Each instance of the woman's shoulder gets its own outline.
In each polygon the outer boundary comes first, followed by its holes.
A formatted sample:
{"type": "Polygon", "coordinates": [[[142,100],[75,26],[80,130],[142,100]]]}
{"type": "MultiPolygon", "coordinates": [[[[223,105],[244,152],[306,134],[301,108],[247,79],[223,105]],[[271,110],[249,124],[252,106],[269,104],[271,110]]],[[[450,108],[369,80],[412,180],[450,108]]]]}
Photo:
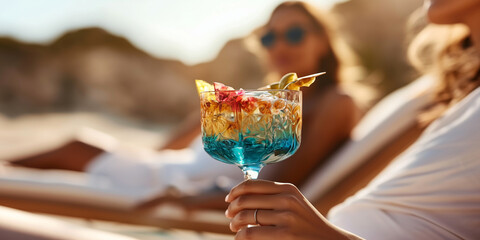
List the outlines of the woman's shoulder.
{"type": "Polygon", "coordinates": [[[361,116],[361,112],[354,99],[354,98],[341,88],[337,86],[333,86],[325,89],[323,93],[315,99],[315,109],[318,111],[315,111],[317,116],[320,115],[328,114],[328,117],[336,118],[349,119],[355,124],[361,116]]]}
{"type": "Polygon", "coordinates": [[[353,97],[348,94],[345,90],[338,86],[332,86],[327,88],[326,88],[321,96],[317,97],[316,102],[319,103],[328,103],[333,104],[331,103],[338,104],[355,104],[353,97]]]}
{"type": "Polygon", "coordinates": [[[323,95],[317,98],[316,102],[317,106],[326,109],[330,112],[336,112],[337,114],[353,116],[356,118],[360,117],[361,112],[353,97],[340,87],[338,86],[332,86],[325,90],[323,95]]]}

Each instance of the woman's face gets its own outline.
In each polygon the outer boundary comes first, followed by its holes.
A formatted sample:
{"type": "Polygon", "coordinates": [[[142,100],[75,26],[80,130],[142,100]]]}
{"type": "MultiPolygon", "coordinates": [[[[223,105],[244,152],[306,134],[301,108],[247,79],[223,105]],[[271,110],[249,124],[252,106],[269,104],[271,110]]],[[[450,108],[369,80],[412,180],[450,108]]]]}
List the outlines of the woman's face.
{"type": "Polygon", "coordinates": [[[466,23],[471,16],[480,14],[480,0],[426,0],[425,3],[427,7],[428,11],[428,17],[431,22],[438,24],[445,24],[466,23]]]}
{"type": "Polygon", "coordinates": [[[262,43],[267,50],[269,59],[275,71],[282,75],[291,72],[296,72],[299,76],[311,74],[318,70],[319,60],[327,51],[326,42],[324,35],[318,32],[309,18],[300,10],[292,8],[283,8],[273,14],[262,38],[262,43]]]}

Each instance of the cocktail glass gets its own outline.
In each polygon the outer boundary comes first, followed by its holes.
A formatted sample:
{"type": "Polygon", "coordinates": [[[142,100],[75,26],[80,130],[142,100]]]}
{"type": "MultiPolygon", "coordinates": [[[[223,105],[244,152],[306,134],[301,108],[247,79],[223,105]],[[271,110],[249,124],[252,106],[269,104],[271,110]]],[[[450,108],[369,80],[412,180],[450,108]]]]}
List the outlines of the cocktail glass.
{"type": "Polygon", "coordinates": [[[236,165],[243,171],[245,179],[256,179],[261,169],[266,165],[281,161],[291,156],[298,149],[301,139],[302,111],[301,109],[302,97],[301,91],[289,90],[270,90],[226,90],[206,91],[200,93],[201,109],[202,139],[205,151],[216,160],[226,163],[236,165]]]}

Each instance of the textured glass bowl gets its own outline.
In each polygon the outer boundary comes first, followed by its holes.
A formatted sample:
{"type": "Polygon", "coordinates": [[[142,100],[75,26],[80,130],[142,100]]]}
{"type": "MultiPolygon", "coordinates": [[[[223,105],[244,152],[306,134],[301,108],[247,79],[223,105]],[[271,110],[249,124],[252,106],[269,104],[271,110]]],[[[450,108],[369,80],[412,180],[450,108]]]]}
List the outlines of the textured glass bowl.
{"type": "Polygon", "coordinates": [[[241,168],[245,175],[245,179],[257,178],[259,172],[263,166],[284,160],[292,155],[299,147],[301,138],[302,112],[301,108],[302,100],[300,91],[286,90],[228,90],[224,91],[209,91],[201,93],[201,114],[202,136],[205,151],[215,159],[230,164],[234,164],[241,168]]]}

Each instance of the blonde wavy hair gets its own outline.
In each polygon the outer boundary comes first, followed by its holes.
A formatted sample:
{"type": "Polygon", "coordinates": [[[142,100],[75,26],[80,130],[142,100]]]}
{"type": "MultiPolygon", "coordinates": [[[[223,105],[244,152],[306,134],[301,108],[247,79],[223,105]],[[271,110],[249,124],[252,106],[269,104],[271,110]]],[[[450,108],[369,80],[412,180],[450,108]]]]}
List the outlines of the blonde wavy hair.
{"type": "MultiPolygon", "coordinates": [[[[436,89],[435,98],[431,106],[426,109],[424,113],[419,116],[420,123],[427,124],[441,116],[445,110],[461,100],[480,85],[480,53],[472,44],[469,29],[465,26],[461,24],[449,25],[437,25],[429,23],[425,26],[412,41],[408,50],[408,56],[411,62],[421,73],[432,75],[438,79],[436,89]]],[[[426,23],[424,10],[420,10],[415,13],[412,21],[426,23]]]]}

